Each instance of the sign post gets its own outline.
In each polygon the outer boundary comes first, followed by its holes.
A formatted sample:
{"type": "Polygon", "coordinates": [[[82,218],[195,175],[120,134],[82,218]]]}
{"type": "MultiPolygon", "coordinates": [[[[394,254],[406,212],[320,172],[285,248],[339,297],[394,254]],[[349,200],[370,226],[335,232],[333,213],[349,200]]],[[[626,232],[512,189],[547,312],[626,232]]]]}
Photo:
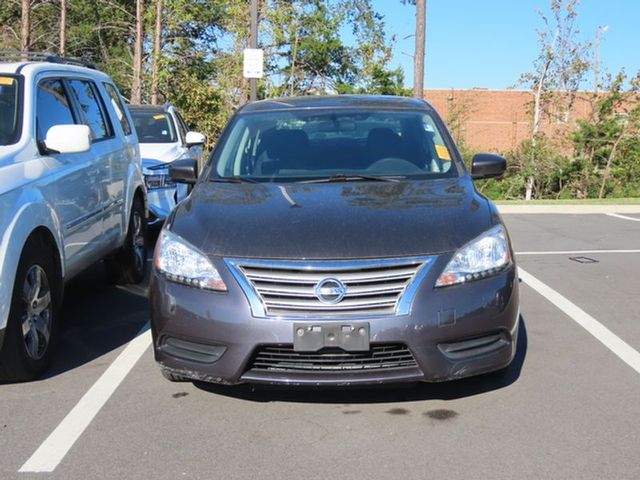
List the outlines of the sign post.
{"type": "Polygon", "coordinates": [[[257,49],[258,27],[258,0],[251,0],[250,15],[250,25],[249,48],[244,50],[244,77],[250,79],[250,101],[255,101],[257,98],[257,78],[261,78],[263,74],[263,54],[262,50],[257,49]]]}

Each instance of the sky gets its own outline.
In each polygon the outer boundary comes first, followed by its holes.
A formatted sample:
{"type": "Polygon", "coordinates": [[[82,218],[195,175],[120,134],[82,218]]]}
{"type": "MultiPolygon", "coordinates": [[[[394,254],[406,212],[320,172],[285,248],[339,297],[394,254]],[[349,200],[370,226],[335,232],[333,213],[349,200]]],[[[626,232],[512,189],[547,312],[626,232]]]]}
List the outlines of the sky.
{"type": "MultiPolygon", "coordinates": [[[[427,27],[425,81],[425,88],[475,88],[503,89],[516,86],[520,74],[531,70],[539,48],[535,29],[544,27],[537,11],[549,12],[549,0],[427,0],[427,27]]],[[[576,22],[582,40],[593,40],[599,26],[608,26],[607,31],[603,34],[600,49],[601,71],[615,74],[623,67],[628,74],[633,75],[640,70],[640,0],[582,0],[577,7],[578,16],[576,22]]],[[[409,87],[413,84],[413,60],[415,21],[415,7],[403,4],[400,0],[372,0],[375,9],[384,16],[387,32],[396,36],[392,67],[402,65],[405,75],[405,85],[409,87]]],[[[590,74],[585,89],[593,84],[593,74],[590,74]]]]}

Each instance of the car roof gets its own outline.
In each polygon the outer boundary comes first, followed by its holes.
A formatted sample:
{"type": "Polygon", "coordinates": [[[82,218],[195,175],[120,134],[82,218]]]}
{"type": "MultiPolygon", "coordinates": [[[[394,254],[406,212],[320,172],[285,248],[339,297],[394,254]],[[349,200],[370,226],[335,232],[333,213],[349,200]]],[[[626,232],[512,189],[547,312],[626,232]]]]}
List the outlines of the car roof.
{"type": "Polygon", "coordinates": [[[102,71],[77,65],[42,61],[29,61],[25,62],[0,62],[0,72],[7,74],[22,74],[26,76],[34,76],[43,73],[54,72],[77,73],[87,77],[99,78],[103,80],[110,80],[110,77],[102,71]]]}
{"type": "Polygon", "coordinates": [[[3,73],[7,73],[14,74],[17,70],[22,64],[23,63],[17,62],[1,62],[0,65],[0,72],[3,73]]]}
{"type": "Polygon", "coordinates": [[[377,95],[316,95],[312,96],[305,96],[277,98],[248,103],[240,109],[238,113],[247,113],[295,109],[330,108],[350,108],[405,110],[432,110],[431,106],[423,100],[409,97],[377,95]]]}

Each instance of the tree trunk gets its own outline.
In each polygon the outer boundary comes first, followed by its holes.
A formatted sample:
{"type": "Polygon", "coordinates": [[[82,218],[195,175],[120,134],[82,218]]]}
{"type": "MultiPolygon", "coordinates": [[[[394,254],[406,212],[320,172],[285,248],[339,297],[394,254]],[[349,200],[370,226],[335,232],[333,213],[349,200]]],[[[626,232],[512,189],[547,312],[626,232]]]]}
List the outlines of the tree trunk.
{"type": "Polygon", "coordinates": [[[295,71],[297,51],[299,36],[299,28],[296,28],[294,43],[292,53],[291,67],[290,80],[290,95],[292,96],[294,95],[295,79],[295,71]]]}
{"type": "Polygon", "coordinates": [[[30,33],[31,33],[30,10],[30,0],[21,0],[21,51],[29,51],[31,47],[31,38],[30,33]]]}
{"type": "MultiPolygon", "coordinates": [[[[253,49],[257,49],[258,35],[258,0],[251,0],[250,9],[250,27],[249,44],[249,48],[253,49]]],[[[249,78],[250,88],[250,101],[257,101],[257,78],[249,78]]]]}
{"type": "Polygon", "coordinates": [[[422,99],[424,95],[424,70],[425,52],[426,30],[426,0],[416,0],[416,25],[414,61],[414,77],[413,96],[422,99]]]}
{"type": "Polygon", "coordinates": [[[609,155],[601,183],[598,199],[603,198],[605,186],[609,175],[612,162],[615,157],[618,147],[624,135],[624,130],[616,140],[609,155]]]}
{"type": "Polygon", "coordinates": [[[64,56],[66,52],[66,34],[67,12],[67,0],[60,0],[60,20],[59,43],[59,52],[60,56],[64,56]]]}
{"type": "Polygon", "coordinates": [[[156,0],[156,17],[154,37],[154,49],[152,74],[151,89],[151,105],[157,105],[158,101],[159,87],[159,80],[158,78],[159,74],[161,51],[162,20],[162,0],[156,0]]]}
{"type": "Polygon", "coordinates": [[[143,0],[136,0],[136,31],[134,44],[133,75],[131,93],[131,104],[140,104],[142,97],[142,88],[141,81],[142,65],[143,37],[144,33],[143,28],[143,0]]]}
{"type": "MultiPolygon", "coordinates": [[[[534,170],[537,159],[536,160],[535,151],[539,132],[542,113],[542,97],[544,82],[551,64],[551,56],[546,62],[539,78],[534,95],[534,108],[531,143],[531,166],[534,170]]],[[[527,179],[525,196],[525,200],[528,201],[532,199],[535,182],[535,177],[531,174],[527,179]]]]}

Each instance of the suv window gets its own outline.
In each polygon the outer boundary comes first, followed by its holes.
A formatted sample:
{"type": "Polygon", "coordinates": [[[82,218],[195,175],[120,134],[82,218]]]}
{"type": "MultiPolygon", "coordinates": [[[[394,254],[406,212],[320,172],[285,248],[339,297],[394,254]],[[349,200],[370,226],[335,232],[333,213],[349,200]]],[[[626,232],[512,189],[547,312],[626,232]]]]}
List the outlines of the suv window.
{"type": "Polygon", "coordinates": [[[17,141],[19,127],[20,113],[20,102],[18,82],[17,79],[7,76],[0,76],[0,112],[3,112],[0,116],[0,146],[5,145],[9,145],[17,141]]]}
{"type": "Polygon", "coordinates": [[[125,113],[125,108],[119,95],[115,87],[108,83],[103,83],[104,86],[110,98],[113,107],[121,124],[123,131],[126,136],[130,135],[132,132],[131,126],[127,117],[125,113]]]}
{"type": "Polygon", "coordinates": [[[106,138],[112,136],[112,129],[105,115],[104,109],[100,103],[99,96],[95,86],[92,82],[84,80],[72,79],[69,83],[78,100],[82,113],[84,117],[83,122],[90,127],[93,140],[101,140],[106,138]]]}
{"type": "Polygon", "coordinates": [[[71,109],[69,98],[61,80],[57,79],[49,79],[38,83],[36,106],[37,140],[40,142],[44,140],[48,131],[52,126],[74,124],[76,123],[71,109]]]}

